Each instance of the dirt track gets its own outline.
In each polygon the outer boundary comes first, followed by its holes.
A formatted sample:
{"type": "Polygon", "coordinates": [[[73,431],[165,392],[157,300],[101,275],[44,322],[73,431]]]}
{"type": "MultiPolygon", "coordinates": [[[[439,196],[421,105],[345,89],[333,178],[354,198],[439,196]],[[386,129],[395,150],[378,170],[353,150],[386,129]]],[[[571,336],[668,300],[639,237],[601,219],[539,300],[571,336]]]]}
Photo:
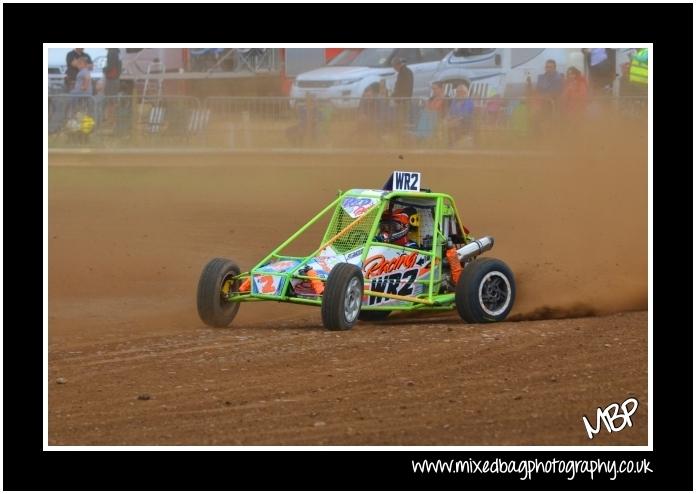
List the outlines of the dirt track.
{"type": "MultiPolygon", "coordinates": [[[[363,156],[277,157],[49,157],[49,444],[554,444],[647,444],[647,178],[644,152],[635,155],[609,161],[588,156],[580,160],[405,156],[404,160],[363,156]],[[243,306],[231,329],[213,330],[201,325],[195,310],[195,289],[201,267],[211,256],[233,257],[244,270],[284,239],[343,188],[380,186],[393,168],[422,170],[426,186],[454,194],[464,221],[475,235],[493,234],[497,242],[491,255],[508,261],[518,280],[518,299],[510,323],[480,326],[462,324],[455,314],[392,319],[378,324],[361,323],[348,333],[324,332],[317,309],[270,303],[243,306]],[[641,401],[632,428],[588,440],[580,417],[613,402],[622,402],[631,395],[641,401]],[[164,160],[175,166],[142,166],[164,160]]],[[[300,250],[317,243],[309,238],[300,250]]]]}

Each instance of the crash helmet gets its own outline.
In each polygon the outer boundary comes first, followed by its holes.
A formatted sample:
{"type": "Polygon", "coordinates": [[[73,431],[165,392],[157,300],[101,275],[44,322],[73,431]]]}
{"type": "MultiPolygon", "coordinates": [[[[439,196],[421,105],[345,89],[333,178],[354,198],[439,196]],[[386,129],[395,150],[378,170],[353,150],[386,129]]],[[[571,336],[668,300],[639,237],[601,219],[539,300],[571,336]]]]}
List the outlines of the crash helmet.
{"type": "Polygon", "coordinates": [[[383,214],[379,226],[378,237],[379,241],[387,243],[392,243],[401,245],[405,245],[408,240],[407,236],[410,227],[409,220],[409,215],[401,210],[396,210],[392,211],[388,211],[383,214]]]}

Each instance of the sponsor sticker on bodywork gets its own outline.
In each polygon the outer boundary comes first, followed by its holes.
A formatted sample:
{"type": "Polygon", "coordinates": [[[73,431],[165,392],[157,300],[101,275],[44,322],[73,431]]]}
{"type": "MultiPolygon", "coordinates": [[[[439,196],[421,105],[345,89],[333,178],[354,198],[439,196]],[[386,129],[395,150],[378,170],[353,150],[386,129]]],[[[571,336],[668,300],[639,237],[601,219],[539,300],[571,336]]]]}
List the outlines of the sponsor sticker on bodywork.
{"type": "Polygon", "coordinates": [[[298,265],[301,262],[298,260],[282,260],[272,263],[268,264],[259,269],[260,271],[269,272],[273,272],[280,273],[289,271],[298,265]]]}
{"type": "Polygon", "coordinates": [[[344,258],[336,253],[334,249],[328,246],[315,257],[306,265],[308,266],[316,271],[320,276],[327,276],[333,267],[340,262],[344,262],[344,258]]]}
{"type": "Polygon", "coordinates": [[[367,197],[345,197],[341,204],[342,209],[353,218],[357,218],[361,216],[379,202],[379,198],[367,197]]]}
{"type": "MultiPolygon", "coordinates": [[[[365,289],[374,292],[386,293],[400,296],[415,297],[423,293],[425,285],[418,282],[429,280],[431,268],[431,256],[414,251],[408,251],[379,246],[371,248],[363,266],[363,273],[365,280],[365,289]]],[[[403,304],[403,301],[381,297],[377,295],[364,296],[363,305],[394,305],[403,304]]],[[[436,258],[436,270],[435,277],[439,278],[439,260],[436,258]]]]}
{"type": "Polygon", "coordinates": [[[284,277],[282,276],[260,274],[253,276],[253,287],[252,294],[273,295],[280,295],[283,285],[284,277]]]}

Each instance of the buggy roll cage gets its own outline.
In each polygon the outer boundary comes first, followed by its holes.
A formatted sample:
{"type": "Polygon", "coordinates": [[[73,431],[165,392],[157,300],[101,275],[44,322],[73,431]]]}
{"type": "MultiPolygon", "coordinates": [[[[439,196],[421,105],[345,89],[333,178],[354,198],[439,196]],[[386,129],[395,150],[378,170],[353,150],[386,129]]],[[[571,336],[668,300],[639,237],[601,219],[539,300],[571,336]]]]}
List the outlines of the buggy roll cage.
{"type": "Polygon", "coordinates": [[[327,247],[339,245],[343,255],[352,247],[353,254],[360,248],[360,266],[364,265],[367,255],[373,245],[396,248],[405,252],[416,252],[429,258],[431,267],[428,279],[416,281],[429,286],[418,296],[408,296],[364,290],[364,295],[398,300],[405,303],[385,306],[366,306],[361,310],[408,310],[417,309],[448,310],[454,307],[454,293],[437,294],[434,289],[442,283],[442,268],[435,279],[437,265],[442,266],[442,249],[451,239],[456,246],[467,244],[473,240],[461,222],[454,199],[450,195],[442,193],[361,189],[353,189],[343,193],[340,191],[335,199],[280,245],[273,250],[250,270],[230,278],[231,283],[224,295],[228,302],[278,301],[310,305],[322,305],[321,294],[314,297],[299,296],[289,293],[292,279],[326,282],[327,276],[310,276],[300,272],[327,247]],[[432,246],[426,250],[388,244],[374,240],[381,216],[392,201],[405,205],[411,205],[425,208],[434,207],[432,240],[432,246]],[[284,249],[327,214],[330,210],[334,212],[324,237],[318,248],[306,257],[282,255],[284,249]],[[279,293],[268,294],[233,291],[230,285],[257,276],[283,276],[282,288],[279,293]],[[344,226],[340,221],[343,201],[348,198],[369,199],[375,203],[344,226]],[[299,262],[286,272],[264,271],[269,262],[293,261],[299,262]],[[454,217],[461,236],[443,232],[444,217],[454,217]],[[422,200],[432,200],[435,205],[423,206],[422,200]],[[357,232],[352,241],[348,234],[357,232]],[[408,199],[417,200],[414,204],[407,203],[408,199]]]}

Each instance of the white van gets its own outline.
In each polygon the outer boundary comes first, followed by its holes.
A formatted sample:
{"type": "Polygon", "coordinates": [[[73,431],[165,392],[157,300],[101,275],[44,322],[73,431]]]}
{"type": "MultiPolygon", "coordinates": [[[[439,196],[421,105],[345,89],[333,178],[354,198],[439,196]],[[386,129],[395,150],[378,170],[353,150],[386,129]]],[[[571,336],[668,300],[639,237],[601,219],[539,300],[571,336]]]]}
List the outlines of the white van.
{"type": "Polygon", "coordinates": [[[448,94],[459,84],[464,83],[469,86],[472,96],[485,97],[493,92],[505,97],[516,97],[524,95],[527,77],[535,84],[538,76],[544,73],[544,66],[547,59],[555,59],[558,72],[565,73],[568,67],[574,66],[585,74],[584,57],[581,49],[507,48],[465,48],[452,50],[439,65],[433,80],[444,82],[448,94]]]}

